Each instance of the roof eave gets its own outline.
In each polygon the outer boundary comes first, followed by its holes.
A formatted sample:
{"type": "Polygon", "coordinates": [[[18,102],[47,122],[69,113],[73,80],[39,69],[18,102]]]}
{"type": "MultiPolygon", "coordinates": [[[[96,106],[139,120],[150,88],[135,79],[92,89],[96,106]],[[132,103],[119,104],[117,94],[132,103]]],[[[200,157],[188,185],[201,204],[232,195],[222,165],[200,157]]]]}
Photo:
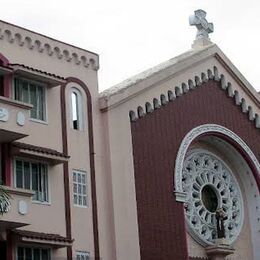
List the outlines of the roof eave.
{"type": "MultiPolygon", "coordinates": [[[[181,59],[176,62],[174,60],[175,58],[165,62],[165,63],[173,61],[173,64],[170,64],[168,67],[163,65],[161,70],[158,70],[144,78],[141,78],[137,80],[132,84],[119,88],[111,93],[109,90],[113,90],[117,85],[102,93],[100,93],[99,103],[101,111],[109,110],[121,104],[147,90],[156,85],[162,81],[172,78],[184,70],[195,65],[196,64],[209,57],[214,55],[214,51],[216,46],[217,45],[213,44],[207,47],[194,51],[188,51],[188,56],[181,59]]],[[[142,74],[147,74],[147,70],[142,73],[132,78],[138,78],[137,77],[142,74]]],[[[126,82],[128,81],[131,82],[132,77],[125,81],[126,82]]],[[[156,68],[157,66],[153,67],[156,68]]],[[[150,69],[153,70],[153,68],[150,69]]]]}
{"type": "Polygon", "coordinates": [[[99,103],[101,111],[106,111],[111,109],[133,98],[143,92],[146,91],[154,86],[156,86],[161,82],[169,79],[174,77],[178,74],[187,69],[203,61],[212,57],[216,58],[222,65],[232,76],[244,90],[252,99],[256,104],[256,105],[260,107],[260,97],[256,90],[252,86],[245,78],[241,73],[227,57],[220,49],[215,43],[211,45],[206,47],[195,51],[190,55],[169,66],[150,75],[149,76],[120,89],[119,87],[115,92],[109,93],[109,90],[100,94],[99,103]]]}
{"type": "Polygon", "coordinates": [[[19,76],[42,82],[48,85],[48,86],[53,87],[61,85],[65,83],[66,83],[66,79],[59,76],[50,75],[50,73],[45,73],[35,69],[31,69],[24,67],[20,65],[14,65],[10,64],[9,66],[12,68],[14,73],[19,76]]]}
{"type": "Polygon", "coordinates": [[[54,241],[45,239],[29,238],[21,236],[20,240],[23,242],[28,243],[32,243],[45,245],[50,246],[54,248],[60,248],[72,246],[73,242],[54,241]]]}

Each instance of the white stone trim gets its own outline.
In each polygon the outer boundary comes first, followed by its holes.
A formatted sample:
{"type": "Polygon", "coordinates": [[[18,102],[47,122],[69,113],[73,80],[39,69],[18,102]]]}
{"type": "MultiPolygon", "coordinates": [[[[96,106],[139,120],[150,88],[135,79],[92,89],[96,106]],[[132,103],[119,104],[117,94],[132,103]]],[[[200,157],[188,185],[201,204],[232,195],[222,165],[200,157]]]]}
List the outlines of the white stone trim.
{"type": "Polygon", "coordinates": [[[168,90],[166,95],[162,93],[159,97],[154,97],[155,102],[152,104],[148,102],[144,103],[146,104],[144,108],[142,106],[138,106],[138,108],[130,111],[129,112],[130,121],[133,122],[143,117],[147,114],[151,113],[162,106],[164,106],[185,94],[190,91],[193,91],[204,83],[208,82],[208,80],[220,81],[220,89],[227,92],[227,97],[234,99],[235,105],[240,106],[242,112],[247,113],[249,120],[253,122],[256,128],[260,129],[260,116],[256,113],[254,111],[252,107],[247,105],[249,102],[243,98],[240,97],[240,93],[236,90],[234,91],[231,83],[226,81],[225,77],[222,73],[219,77],[218,69],[215,65],[212,70],[212,68],[207,69],[207,72],[202,72],[200,76],[196,75],[194,79],[188,79],[186,83],[184,82],[180,83],[179,86],[176,86],[168,90]],[[142,113],[138,112],[142,109],[142,113]],[[147,110],[147,107],[152,108],[147,110]]]}
{"type": "Polygon", "coordinates": [[[208,133],[220,133],[230,138],[236,142],[247,154],[256,167],[258,174],[260,173],[260,166],[259,162],[251,150],[243,140],[237,135],[229,129],[219,125],[213,124],[207,124],[196,127],[186,134],[182,142],[178,151],[175,163],[174,179],[175,181],[174,190],[176,197],[176,201],[185,202],[186,198],[183,193],[182,184],[182,170],[185,156],[189,147],[194,139],[203,134],[208,133]]]}

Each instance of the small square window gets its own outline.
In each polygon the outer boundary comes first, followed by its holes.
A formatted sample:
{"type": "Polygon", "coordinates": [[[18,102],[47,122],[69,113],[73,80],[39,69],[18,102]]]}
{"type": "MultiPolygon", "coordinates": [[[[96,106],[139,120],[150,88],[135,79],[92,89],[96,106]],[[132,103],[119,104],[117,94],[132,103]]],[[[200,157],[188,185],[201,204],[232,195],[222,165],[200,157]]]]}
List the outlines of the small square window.
{"type": "Polygon", "coordinates": [[[89,252],[85,252],[79,251],[77,252],[76,253],[76,260],[90,260],[90,253],[89,252]]]}

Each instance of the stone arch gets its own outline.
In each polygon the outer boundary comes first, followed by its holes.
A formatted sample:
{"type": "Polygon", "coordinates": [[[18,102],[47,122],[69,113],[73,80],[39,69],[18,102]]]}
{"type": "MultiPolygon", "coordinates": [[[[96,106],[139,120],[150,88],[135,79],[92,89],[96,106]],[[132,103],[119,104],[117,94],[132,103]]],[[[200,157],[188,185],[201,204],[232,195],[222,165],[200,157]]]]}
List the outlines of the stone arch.
{"type": "Polygon", "coordinates": [[[188,133],[186,135],[182,141],[179,149],[177,155],[175,163],[174,180],[174,189],[176,196],[176,200],[183,202],[185,201],[185,195],[182,189],[182,171],[184,159],[187,151],[190,145],[194,140],[200,136],[211,133],[223,136],[223,137],[232,141],[240,151],[242,154],[246,155],[247,162],[251,167],[259,189],[260,183],[260,164],[258,160],[254,154],[244,141],[237,135],[229,129],[219,125],[213,124],[205,124],[197,127],[193,129],[188,133]]]}
{"type": "MultiPolygon", "coordinates": [[[[229,129],[219,125],[213,124],[205,124],[194,128],[186,134],[182,141],[176,157],[174,182],[175,190],[176,200],[182,202],[187,202],[187,195],[183,190],[183,170],[185,158],[201,140],[209,139],[217,141],[222,143],[222,150],[220,145],[218,148],[219,152],[222,153],[236,165],[237,172],[241,175],[242,184],[244,191],[244,197],[247,207],[243,210],[247,210],[249,220],[249,224],[251,232],[251,238],[253,249],[254,259],[259,259],[260,255],[258,248],[260,241],[259,231],[260,229],[260,225],[259,221],[260,215],[259,206],[260,208],[259,193],[259,183],[260,165],[258,160],[246,143],[237,135],[229,129]]],[[[197,242],[197,240],[194,235],[193,237],[197,242]]],[[[207,245],[200,243],[201,245],[205,246],[207,245]]],[[[192,232],[188,232],[192,235],[192,232]]]]}

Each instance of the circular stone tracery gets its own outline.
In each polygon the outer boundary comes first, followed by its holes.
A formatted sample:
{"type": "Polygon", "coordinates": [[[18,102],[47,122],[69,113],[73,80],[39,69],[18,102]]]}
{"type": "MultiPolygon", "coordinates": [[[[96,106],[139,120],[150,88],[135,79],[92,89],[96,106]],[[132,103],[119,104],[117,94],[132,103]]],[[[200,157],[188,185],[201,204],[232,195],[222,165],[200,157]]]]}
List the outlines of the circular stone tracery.
{"type": "Polygon", "coordinates": [[[200,150],[194,150],[185,160],[182,175],[183,177],[182,182],[183,190],[187,195],[186,218],[191,236],[203,245],[213,244],[217,237],[215,211],[219,208],[223,208],[228,218],[225,222],[225,228],[226,240],[231,244],[237,237],[241,229],[243,216],[243,209],[241,192],[235,178],[232,174],[230,169],[226,166],[224,162],[214,155],[208,152],[200,150]]]}

